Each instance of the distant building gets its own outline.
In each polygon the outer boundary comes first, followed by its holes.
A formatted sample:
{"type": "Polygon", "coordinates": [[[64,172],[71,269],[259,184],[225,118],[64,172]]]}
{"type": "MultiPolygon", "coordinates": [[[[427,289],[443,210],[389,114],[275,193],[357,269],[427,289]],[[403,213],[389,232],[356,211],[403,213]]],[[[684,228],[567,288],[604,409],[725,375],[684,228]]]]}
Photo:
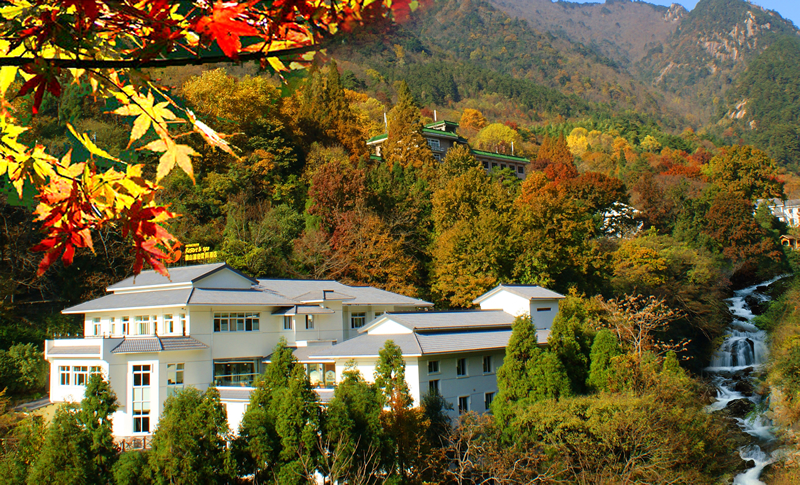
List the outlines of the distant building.
{"type": "MultiPolygon", "coordinates": [[[[423,127],[422,134],[430,147],[436,160],[442,162],[448,150],[457,145],[468,145],[468,141],[456,133],[459,124],[451,121],[438,121],[427,124],[423,127]]],[[[495,169],[511,169],[521,179],[525,178],[530,162],[527,158],[510,155],[495,153],[470,148],[472,155],[483,164],[484,169],[489,172],[495,169]]],[[[373,157],[380,158],[383,144],[388,138],[387,133],[368,139],[366,144],[374,149],[373,157]]]]}
{"type": "Polygon", "coordinates": [[[151,434],[155,429],[167,397],[188,385],[200,389],[216,386],[226,407],[230,428],[236,432],[248,404],[255,377],[262,373],[278,340],[284,338],[308,373],[309,380],[324,402],[330,399],[349,359],[354,359],[365,378],[371,381],[379,350],[389,338],[402,348],[407,367],[406,377],[417,404],[424,393],[436,389],[458,409],[484,411],[497,392],[496,369],[501,365],[515,316],[531,314],[536,325],[539,345],[545,344],[562,295],[536,286],[501,285],[475,300],[482,310],[440,312],[422,311],[432,303],[371,287],[350,286],[328,280],[253,279],[223,263],[171,268],[170,280],[150,270],[107,287],[108,295],[65,309],[64,314],[84,314],[84,338],[47,340],[44,354],[50,365],[50,402],[79,402],[83,397],[89,375],[104,374],[118,398],[119,409],[113,416],[114,436],[126,438],[151,434]]]}
{"type": "Polygon", "coordinates": [[[777,198],[772,199],[759,199],[756,203],[756,207],[759,207],[763,204],[767,204],[774,216],[791,227],[800,227],[800,199],[784,200],[777,198]]]}

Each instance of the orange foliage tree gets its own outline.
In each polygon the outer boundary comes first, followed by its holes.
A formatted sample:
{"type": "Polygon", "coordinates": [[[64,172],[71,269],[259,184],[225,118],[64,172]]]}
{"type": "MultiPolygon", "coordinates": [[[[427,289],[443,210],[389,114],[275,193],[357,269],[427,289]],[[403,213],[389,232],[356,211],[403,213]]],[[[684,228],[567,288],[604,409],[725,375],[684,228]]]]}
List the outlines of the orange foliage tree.
{"type": "Polygon", "coordinates": [[[236,156],[234,147],[170,96],[167,89],[156,84],[143,69],[231,61],[260,60],[262,67],[281,74],[308,66],[315,54],[333,35],[378,18],[404,20],[419,3],[408,0],[346,0],[335,2],[308,0],[185,2],[162,0],[67,0],[59,2],[10,0],[0,9],[3,24],[0,39],[0,153],[0,175],[5,175],[22,199],[24,187],[32,187],[39,202],[35,212],[45,231],[45,238],[32,250],[46,253],[38,266],[40,275],[58,258],[70,265],[77,248],[93,248],[92,232],[110,225],[132,240],[135,253],[134,273],[140,272],[145,262],[166,276],[166,264],[180,258],[180,244],[163,225],[176,215],[155,200],[159,182],[177,166],[193,178],[192,159],[198,153],[178,137],[195,133],[211,146],[236,156]],[[68,127],[76,141],[90,154],[87,160],[75,161],[71,151],[59,158],[47,153],[42,145],[28,146],[20,138],[26,129],[18,123],[19,114],[10,101],[16,96],[33,96],[32,111],[36,115],[46,93],[59,98],[64,82],[87,83],[96,97],[109,100],[114,114],[134,120],[128,147],[160,156],[154,181],[147,178],[141,164],[129,164],[95,145],[89,136],[68,127]],[[112,168],[102,169],[101,160],[112,168]]]}

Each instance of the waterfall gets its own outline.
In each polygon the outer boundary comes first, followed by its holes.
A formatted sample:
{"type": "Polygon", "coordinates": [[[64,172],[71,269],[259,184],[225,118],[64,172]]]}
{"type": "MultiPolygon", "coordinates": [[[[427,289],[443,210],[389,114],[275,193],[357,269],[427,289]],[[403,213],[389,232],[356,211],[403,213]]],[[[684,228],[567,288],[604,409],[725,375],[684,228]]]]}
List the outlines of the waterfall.
{"type": "MultiPolygon", "coordinates": [[[[767,362],[768,348],[766,344],[767,334],[752,323],[755,317],[747,303],[746,298],[756,298],[761,301],[768,301],[767,297],[758,292],[759,288],[770,285],[782,277],[778,277],[766,282],[751,286],[735,292],[733,297],[726,300],[730,311],[735,317],[728,330],[727,336],[722,344],[712,357],[710,366],[705,369],[712,375],[712,382],[717,388],[717,400],[706,408],[710,412],[723,410],[733,401],[747,399],[755,405],[761,404],[761,397],[752,392],[750,371],[757,369],[767,362]]],[[[735,477],[733,485],[765,485],[759,478],[763,469],[777,459],[776,453],[769,454],[763,451],[759,445],[755,443],[739,449],[741,459],[755,463],[753,467],[735,477]]],[[[771,422],[761,412],[753,417],[735,419],[744,432],[754,437],[761,445],[775,440],[771,422]]]]}

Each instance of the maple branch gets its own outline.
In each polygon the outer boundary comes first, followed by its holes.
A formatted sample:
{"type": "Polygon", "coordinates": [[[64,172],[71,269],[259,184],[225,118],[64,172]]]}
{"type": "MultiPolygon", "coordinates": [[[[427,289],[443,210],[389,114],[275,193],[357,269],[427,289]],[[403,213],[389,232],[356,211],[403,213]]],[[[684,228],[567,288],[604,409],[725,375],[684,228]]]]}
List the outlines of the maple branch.
{"type": "Polygon", "coordinates": [[[148,60],[134,59],[112,60],[84,59],[51,59],[32,57],[0,57],[0,67],[11,66],[22,66],[32,63],[37,59],[41,59],[52,66],[70,69],[113,69],[136,68],[160,68],[178,66],[198,65],[229,62],[244,62],[254,60],[259,60],[271,57],[287,56],[306,53],[312,51],[323,49],[330,41],[324,40],[319,43],[306,46],[265,52],[261,51],[242,53],[235,59],[222,55],[199,57],[186,57],[167,59],[154,59],[148,60]]]}

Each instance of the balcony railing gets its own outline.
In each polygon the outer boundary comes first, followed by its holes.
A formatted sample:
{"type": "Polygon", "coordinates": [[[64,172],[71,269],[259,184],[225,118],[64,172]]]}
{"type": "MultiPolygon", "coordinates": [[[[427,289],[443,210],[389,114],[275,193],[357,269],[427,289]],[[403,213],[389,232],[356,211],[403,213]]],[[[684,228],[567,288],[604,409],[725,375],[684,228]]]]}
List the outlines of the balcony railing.
{"type": "Polygon", "coordinates": [[[257,373],[252,373],[248,374],[219,375],[214,376],[214,385],[221,387],[253,387],[255,379],[258,375],[257,373]]]}

